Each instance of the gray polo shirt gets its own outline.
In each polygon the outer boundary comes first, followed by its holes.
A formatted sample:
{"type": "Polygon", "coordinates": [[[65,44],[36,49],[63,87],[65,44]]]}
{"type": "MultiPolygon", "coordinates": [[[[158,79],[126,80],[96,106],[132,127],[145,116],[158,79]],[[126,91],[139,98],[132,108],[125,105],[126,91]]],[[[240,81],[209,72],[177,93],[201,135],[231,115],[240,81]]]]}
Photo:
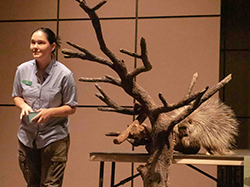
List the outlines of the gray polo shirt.
{"type": "MultiPolygon", "coordinates": [[[[33,110],[42,108],[46,108],[59,107],[63,105],[76,106],[77,104],[77,94],[76,87],[72,72],[64,65],[56,60],[52,60],[48,67],[46,69],[46,75],[45,80],[42,85],[39,82],[39,80],[36,74],[37,70],[36,61],[32,60],[27,62],[26,62],[17,67],[16,75],[14,80],[12,97],[22,97],[25,101],[33,110]]],[[[68,117],[51,117],[46,123],[38,125],[33,123],[29,124],[22,120],[20,126],[18,133],[18,137],[21,142],[28,147],[33,148],[33,143],[35,140],[36,147],[40,149],[53,142],[61,139],[66,137],[69,133],[68,127],[69,123],[68,117]]]]}

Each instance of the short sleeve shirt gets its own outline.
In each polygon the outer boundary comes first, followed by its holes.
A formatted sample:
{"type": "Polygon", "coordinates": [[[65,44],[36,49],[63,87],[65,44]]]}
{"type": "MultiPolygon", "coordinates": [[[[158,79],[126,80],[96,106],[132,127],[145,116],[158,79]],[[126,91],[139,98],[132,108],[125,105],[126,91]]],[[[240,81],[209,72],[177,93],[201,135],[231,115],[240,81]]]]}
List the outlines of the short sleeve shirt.
{"type": "MultiPolygon", "coordinates": [[[[26,103],[34,110],[38,109],[45,108],[59,107],[64,105],[68,105],[72,107],[77,105],[77,91],[75,82],[73,77],[73,73],[63,64],[53,59],[46,69],[46,73],[47,75],[45,80],[41,85],[36,74],[37,70],[36,61],[32,60],[24,63],[17,67],[13,87],[12,97],[19,97],[23,98],[26,103]]],[[[22,143],[28,147],[32,148],[35,141],[37,148],[42,148],[51,143],[66,137],[69,133],[68,127],[69,123],[68,117],[51,117],[46,123],[38,125],[33,123],[29,124],[22,120],[17,134],[19,139],[22,143]]]]}

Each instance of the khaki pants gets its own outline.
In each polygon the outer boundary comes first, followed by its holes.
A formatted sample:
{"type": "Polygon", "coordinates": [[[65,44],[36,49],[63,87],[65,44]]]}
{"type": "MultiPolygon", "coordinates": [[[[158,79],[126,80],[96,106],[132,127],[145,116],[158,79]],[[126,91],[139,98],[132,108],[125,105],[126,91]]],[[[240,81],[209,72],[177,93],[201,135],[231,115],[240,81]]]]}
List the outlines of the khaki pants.
{"type": "Polygon", "coordinates": [[[32,149],[25,146],[19,141],[19,165],[23,173],[25,179],[27,183],[27,187],[61,187],[63,179],[64,172],[66,165],[67,157],[70,141],[69,142],[69,136],[61,140],[56,141],[41,149],[32,149]]]}

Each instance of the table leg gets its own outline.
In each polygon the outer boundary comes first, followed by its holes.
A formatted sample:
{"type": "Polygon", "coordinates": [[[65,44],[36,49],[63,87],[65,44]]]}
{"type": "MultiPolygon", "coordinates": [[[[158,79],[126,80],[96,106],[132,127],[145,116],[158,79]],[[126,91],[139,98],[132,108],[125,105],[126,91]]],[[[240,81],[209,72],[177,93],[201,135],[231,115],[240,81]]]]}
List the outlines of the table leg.
{"type": "Polygon", "coordinates": [[[244,176],[243,167],[241,166],[218,166],[217,169],[217,178],[218,180],[217,187],[243,187],[243,174],[244,176]]]}
{"type": "Polygon", "coordinates": [[[103,181],[104,167],[104,161],[101,161],[100,163],[100,167],[99,180],[99,187],[103,187],[103,181]]]}
{"type": "Polygon", "coordinates": [[[111,175],[111,187],[115,186],[114,185],[115,179],[115,162],[112,162],[111,175]]]}

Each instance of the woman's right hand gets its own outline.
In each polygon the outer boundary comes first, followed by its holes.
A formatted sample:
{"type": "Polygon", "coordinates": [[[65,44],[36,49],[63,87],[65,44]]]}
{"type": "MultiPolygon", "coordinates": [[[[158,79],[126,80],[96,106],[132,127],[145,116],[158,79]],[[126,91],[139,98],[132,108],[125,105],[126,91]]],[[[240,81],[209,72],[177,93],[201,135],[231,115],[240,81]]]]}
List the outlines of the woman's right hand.
{"type": "Polygon", "coordinates": [[[15,105],[21,109],[20,120],[21,120],[24,115],[29,115],[29,112],[33,112],[32,108],[25,102],[23,98],[19,97],[15,97],[14,100],[15,105]]]}
{"type": "Polygon", "coordinates": [[[32,108],[28,105],[26,103],[22,106],[21,110],[20,119],[21,120],[24,115],[29,115],[29,112],[33,112],[32,108]]]}

